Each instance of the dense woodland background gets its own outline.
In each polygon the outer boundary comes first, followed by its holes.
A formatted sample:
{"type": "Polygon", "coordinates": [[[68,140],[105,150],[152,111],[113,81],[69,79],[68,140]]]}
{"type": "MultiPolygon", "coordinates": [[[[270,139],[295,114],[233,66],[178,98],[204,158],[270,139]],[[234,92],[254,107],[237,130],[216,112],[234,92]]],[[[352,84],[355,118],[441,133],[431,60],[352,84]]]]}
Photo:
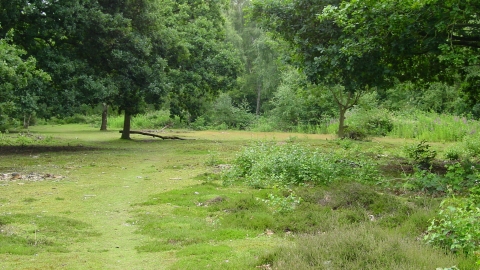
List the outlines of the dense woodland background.
{"type": "MultiPolygon", "coordinates": [[[[0,0],[0,129],[4,131],[46,122],[91,122],[100,126],[101,112],[125,116],[119,128],[126,130],[121,138],[128,138],[132,116],[141,115],[157,119],[142,128],[161,128],[165,126],[188,127],[198,129],[248,129],[266,131],[278,130],[317,133],[337,133],[341,136],[358,137],[390,134],[402,120],[425,117],[432,120],[447,115],[459,116],[464,122],[480,118],[480,104],[477,87],[480,78],[479,59],[478,1],[412,1],[268,0],[197,1],[147,0],[116,1],[88,0],[51,1],[39,0],[0,0]]],[[[104,120],[102,129],[108,128],[104,120]]]]}

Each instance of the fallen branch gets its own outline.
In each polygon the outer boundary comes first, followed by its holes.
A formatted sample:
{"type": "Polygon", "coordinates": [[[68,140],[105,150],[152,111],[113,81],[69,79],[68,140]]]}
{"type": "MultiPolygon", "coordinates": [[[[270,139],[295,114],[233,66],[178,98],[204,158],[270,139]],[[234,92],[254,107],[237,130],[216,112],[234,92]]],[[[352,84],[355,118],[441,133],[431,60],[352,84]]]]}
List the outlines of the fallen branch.
{"type": "MultiPolygon", "coordinates": [[[[130,134],[138,134],[142,135],[155,137],[160,138],[164,140],[168,139],[175,140],[186,140],[185,138],[181,138],[176,136],[162,136],[155,134],[145,132],[137,131],[130,131],[130,134]]],[[[122,129],[121,131],[120,129],[119,133],[123,133],[122,129]]]]}

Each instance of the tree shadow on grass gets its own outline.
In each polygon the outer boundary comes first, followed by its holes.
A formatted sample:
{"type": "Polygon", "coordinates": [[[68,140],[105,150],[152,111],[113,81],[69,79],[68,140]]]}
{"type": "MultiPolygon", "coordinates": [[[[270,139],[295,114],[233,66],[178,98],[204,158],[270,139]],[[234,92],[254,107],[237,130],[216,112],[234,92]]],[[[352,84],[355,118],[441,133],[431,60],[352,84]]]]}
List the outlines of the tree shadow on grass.
{"type": "Polygon", "coordinates": [[[0,146],[0,156],[5,155],[3,156],[10,155],[26,155],[46,153],[71,152],[79,152],[94,151],[103,149],[104,148],[89,147],[80,145],[72,146],[55,146],[33,145],[29,145],[25,146],[0,146]]]}

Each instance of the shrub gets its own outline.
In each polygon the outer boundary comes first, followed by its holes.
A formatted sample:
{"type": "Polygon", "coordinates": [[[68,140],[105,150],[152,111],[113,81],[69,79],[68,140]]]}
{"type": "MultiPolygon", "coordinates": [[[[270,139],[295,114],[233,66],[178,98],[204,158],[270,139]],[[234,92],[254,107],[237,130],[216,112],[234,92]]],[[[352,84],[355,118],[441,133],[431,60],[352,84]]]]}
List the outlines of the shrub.
{"type": "Polygon", "coordinates": [[[480,130],[479,121],[470,120],[465,117],[461,118],[457,116],[442,114],[422,112],[415,110],[396,112],[393,118],[393,130],[387,135],[403,138],[417,138],[421,140],[436,141],[440,141],[444,142],[449,141],[453,142],[460,141],[468,134],[476,134],[476,130],[480,130]]]}
{"type": "Polygon", "coordinates": [[[361,141],[365,140],[367,138],[368,132],[364,129],[360,127],[355,127],[347,126],[349,127],[345,127],[343,138],[344,139],[360,140],[361,141]]]}
{"type": "Polygon", "coordinates": [[[445,192],[452,191],[456,193],[463,193],[467,191],[480,181],[480,175],[476,168],[468,162],[458,163],[446,165],[447,172],[443,175],[436,174],[425,170],[419,170],[414,173],[412,182],[406,184],[405,186],[415,190],[419,190],[427,192],[445,192]]]}
{"type": "Polygon", "coordinates": [[[404,149],[405,153],[406,153],[407,157],[411,159],[413,164],[424,170],[428,169],[432,164],[432,162],[436,156],[436,151],[430,149],[430,145],[425,142],[426,141],[421,141],[419,144],[406,146],[404,149]]]}
{"type": "Polygon", "coordinates": [[[268,194],[268,199],[263,199],[262,201],[268,205],[273,211],[273,213],[284,213],[291,212],[295,210],[296,206],[300,204],[301,200],[301,198],[296,195],[294,191],[290,190],[288,192],[288,196],[278,196],[272,193],[268,194]]]}
{"type": "MultiPolygon", "coordinates": [[[[171,126],[180,125],[180,121],[177,117],[172,119],[169,112],[165,110],[161,110],[159,111],[153,111],[142,114],[136,115],[131,119],[131,127],[138,129],[153,129],[162,128],[166,126],[171,126]]],[[[108,122],[108,128],[117,128],[122,129],[123,127],[124,115],[119,115],[114,117],[109,117],[108,122]]]]}
{"type": "Polygon", "coordinates": [[[359,108],[354,108],[348,112],[347,117],[347,125],[354,130],[370,135],[381,136],[385,136],[393,130],[393,123],[391,114],[388,110],[384,109],[374,108],[367,109],[359,108]]]}
{"type": "Polygon", "coordinates": [[[337,153],[323,153],[316,149],[309,149],[300,145],[292,143],[278,144],[274,142],[260,142],[253,146],[245,148],[234,160],[232,169],[225,174],[225,184],[230,184],[235,179],[240,178],[245,179],[248,185],[258,188],[277,186],[301,185],[310,183],[317,184],[328,184],[335,181],[346,180],[352,180],[368,182],[378,178],[377,166],[371,162],[371,159],[362,159],[358,157],[358,153],[339,152],[337,153]]]}
{"type": "Polygon", "coordinates": [[[467,198],[456,198],[454,197],[443,200],[440,206],[440,210],[437,217],[431,220],[430,225],[424,238],[426,242],[435,245],[445,248],[454,252],[460,252],[466,254],[471,254],[480,251],[480,222],[477,221],[480,219],[479,197],[475,196],[467,198]]]}
{"type": "Polygon", "coordinates": [[[228,94],[222,93],[215,101],[212,105],[211,108],[205,115],[206,122],[210,125],[222,130],[231,128],[236,129],[246,129],[254,120],[255,116],[249,112],[248,104],[244,102],[238,105],[233,104],[232,99],[228,94]]]}
{"type": "Polygon", "coordinates": [[[451,146],[444,149],[444,156],[446,159],[456,161],[454,160],[459,160],[462,158],[463,150],[458,146],[451,146]]]}

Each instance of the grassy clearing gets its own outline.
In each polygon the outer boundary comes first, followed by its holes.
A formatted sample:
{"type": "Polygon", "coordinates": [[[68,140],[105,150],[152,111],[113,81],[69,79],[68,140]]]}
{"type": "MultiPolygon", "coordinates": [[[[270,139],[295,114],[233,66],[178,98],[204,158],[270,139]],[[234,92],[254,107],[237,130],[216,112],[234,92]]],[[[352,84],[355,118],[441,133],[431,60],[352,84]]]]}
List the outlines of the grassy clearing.
{"type": "MultiPolygon", "coordinates": [[[[8,179],[0,179],[0,269],[293,269],[432,269],[457,265],[461,269],[474,269],[475,258],[446,253],[427,245],[420,239],[438,209],[440,199],[416,193],[402,193],[400,197],[389,191],[399,191],[371,181],[356,183],[351,178],[318,185],[303,185],[286,187],[275,185],[254,189],[241,180],[241,175],[227,186],[220,172],[234,163],[245,148],[267,141],[279,146],[295,144],[296,149],[310,149],[342,155],[340,166],[347,156],[354,162],[368,160],[379,166],[403,160],[399,150],[406,142],[402,140],[379,139],[368,142],[337,141],[327,135],[312,135],[277,133],[189,131],[174,131],[175,135],[191,139],[186,141],[163,141],[134,135],[132,141],[120,141],[118,131],[102,132],[84,125],[34,127],[31,136],[19,139],[19,134],[2,135],[0,151],[0,175],[9,174],[8,179]],[[23,176],[33,173],[49,177],[36,179],[12,178],[13,172],[23,176]]],[[[399,174],[390,171],[385,182],[399,174]]],[[[433,146],[440,151],[448,145],[440,144],[433,146]]]]}

